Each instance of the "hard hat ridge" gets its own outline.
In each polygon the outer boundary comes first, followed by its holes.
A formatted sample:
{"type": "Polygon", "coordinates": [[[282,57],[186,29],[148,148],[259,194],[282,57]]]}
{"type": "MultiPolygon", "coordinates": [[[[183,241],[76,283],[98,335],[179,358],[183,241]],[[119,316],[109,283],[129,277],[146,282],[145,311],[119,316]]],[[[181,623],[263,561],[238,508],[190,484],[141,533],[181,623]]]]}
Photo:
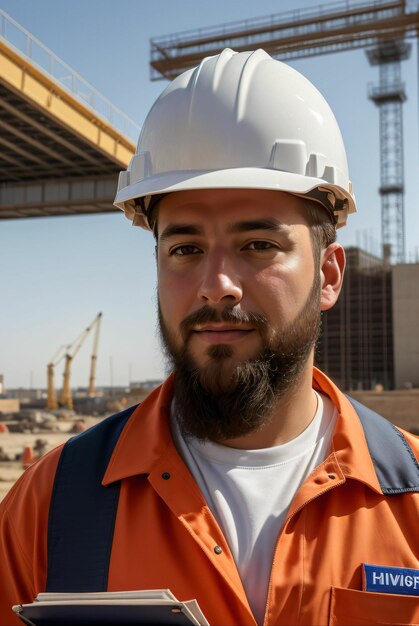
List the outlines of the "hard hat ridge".
{"type": "Polygon", "coordinates": [[[115,203],[136,224],[149,229],[145,213],[151,196],[191,189],[231,188],[274,189],[312,198],[334,212],[338,226],[345,224],[347,214],[355,211],[355,203],[349,178],[345,150],[339,128],[330,107],[315,87],[296,70],[272,58],[263,50],[239,53],[226,48],[220,55],[205,58],[198,67],[184,73],[169,84],[153,105],[144,123],[136,152],[126,172],[121,171],[115,203]]]}

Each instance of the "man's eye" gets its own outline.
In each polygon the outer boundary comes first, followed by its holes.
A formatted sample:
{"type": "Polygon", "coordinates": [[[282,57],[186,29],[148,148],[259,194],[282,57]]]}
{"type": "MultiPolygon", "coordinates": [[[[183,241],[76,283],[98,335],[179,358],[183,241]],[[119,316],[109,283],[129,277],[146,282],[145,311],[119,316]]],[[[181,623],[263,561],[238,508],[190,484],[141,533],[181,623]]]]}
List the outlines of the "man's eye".
{"type": "Polygon", "coordinates": [[[256,250],[261,251],[266,250],[273,249],[277,247],[272,243],[268,241],[253,241],[251,242],[245,246],[245,249],[256,250]]]}
{"type": "Polygon", "coordinates": [[[200,253],[200,249],[193,245],[182,245],[172,249],[172,250],[170,254],[173,255],[180,256],[184,256],[196,254],[200,253]]]}

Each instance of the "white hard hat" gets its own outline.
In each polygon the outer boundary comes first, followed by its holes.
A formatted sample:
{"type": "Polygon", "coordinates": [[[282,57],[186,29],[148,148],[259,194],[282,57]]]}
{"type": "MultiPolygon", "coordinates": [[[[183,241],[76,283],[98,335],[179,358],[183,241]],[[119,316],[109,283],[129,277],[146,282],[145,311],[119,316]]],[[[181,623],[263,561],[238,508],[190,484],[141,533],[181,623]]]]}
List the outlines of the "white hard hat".
{"type": "Polygon", "coordinates": [[[171,82],[155,102],[143,125],[136,153],[132,158],[127,170],[120,173],[115,203],[133,223],[148,229],[147,211],[154,196],[178,191],[217,188],[244,188],[278,190],[313,198],[335,214],[337,226],[345,225],[347,214],[356,211],[343,140],[336,120],[328,104],[316,88],[300,73],[261,50],[237,53],[226,48],[220,55],[205,58],[198,67],[183,73],[171,82]]]}

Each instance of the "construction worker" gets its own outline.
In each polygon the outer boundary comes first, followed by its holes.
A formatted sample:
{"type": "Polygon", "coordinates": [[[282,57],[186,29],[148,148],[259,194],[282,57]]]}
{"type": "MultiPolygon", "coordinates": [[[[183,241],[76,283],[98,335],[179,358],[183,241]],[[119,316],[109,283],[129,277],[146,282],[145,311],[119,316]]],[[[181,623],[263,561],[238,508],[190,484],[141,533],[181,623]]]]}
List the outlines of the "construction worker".
{"type": "Polygon", "coordinates": [[[228,49],[175,79],[157,99],[143,126],[136,155],[120,177],[116,203],[134,223],[155,233],[160,331],[165,351],[174,373],[139,406],[112,417],[51,452],[30,468],[7,496],[1,507],[0,580],[0,624],[14,624],[10,605],[31,601],[40,591],[107,591],[169,588],[180,601],[196,598],[210,625],[349,624],[419,624],[418,440],[345,396],[324,374],[313,367],[314,347],[319,334],[320,314],[334,305],[341,289],[345,258],[335,232],[356,209],[342,138],[332,112],[320,93],[299,73],[261,51],[236,53],[228,49]]]}

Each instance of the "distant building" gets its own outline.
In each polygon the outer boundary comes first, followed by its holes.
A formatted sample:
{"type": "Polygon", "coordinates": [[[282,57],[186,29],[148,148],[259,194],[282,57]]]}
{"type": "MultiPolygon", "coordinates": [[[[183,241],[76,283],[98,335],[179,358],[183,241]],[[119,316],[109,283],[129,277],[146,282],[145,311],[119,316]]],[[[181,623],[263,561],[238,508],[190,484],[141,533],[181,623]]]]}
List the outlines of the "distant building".
{"type": "Polygon", "coordinates": [[[316,354],[316,363],[342,388],[348,390],[368,390],[378,388],[391,389],[409,386],[419,387],[419,264],[406,264],[386,267],[380,258],[355,247],[346,248],[347,265],[342,292],[336,306],[323,314],[321,336],[316,354]]]}
{"type": "Polygon", "coordinates": [[[393,324],[394,375],[395,387],[400,388],[419,387],[419,263],[413,264],[401,264],[392,267],[392,290],[393,324]]]}
{"type": "Polygon", "coordinates": [[[4,377],[1,373],[0,376],[0,395],[4,393],[4,377]]]}
{"type": "Polygon", "coordinates": [[[15,398],[19,399],[23,403],[27,403],[31,402],[35,400],[39,400],[45,396],[45,392],[40,389],[28,389],[20,387],[21,388],[9,389],[6,394],[8,398],[15,398]]]}
{"type": "Polygon", "coordinates": [[[131,382],[129,386],[129,391],[132,393],[138,390],[143,389],[152,390],[161,385],[163,381],[159,379],[150,379],[143,381],[131,382]]]}
{"type": "Polygon", "coordinates": [[[14,413],[19,412],[20,408],[20,404],[19,400],[10,398],[0,398],[0,416],[3,414],[14,413]]]}

